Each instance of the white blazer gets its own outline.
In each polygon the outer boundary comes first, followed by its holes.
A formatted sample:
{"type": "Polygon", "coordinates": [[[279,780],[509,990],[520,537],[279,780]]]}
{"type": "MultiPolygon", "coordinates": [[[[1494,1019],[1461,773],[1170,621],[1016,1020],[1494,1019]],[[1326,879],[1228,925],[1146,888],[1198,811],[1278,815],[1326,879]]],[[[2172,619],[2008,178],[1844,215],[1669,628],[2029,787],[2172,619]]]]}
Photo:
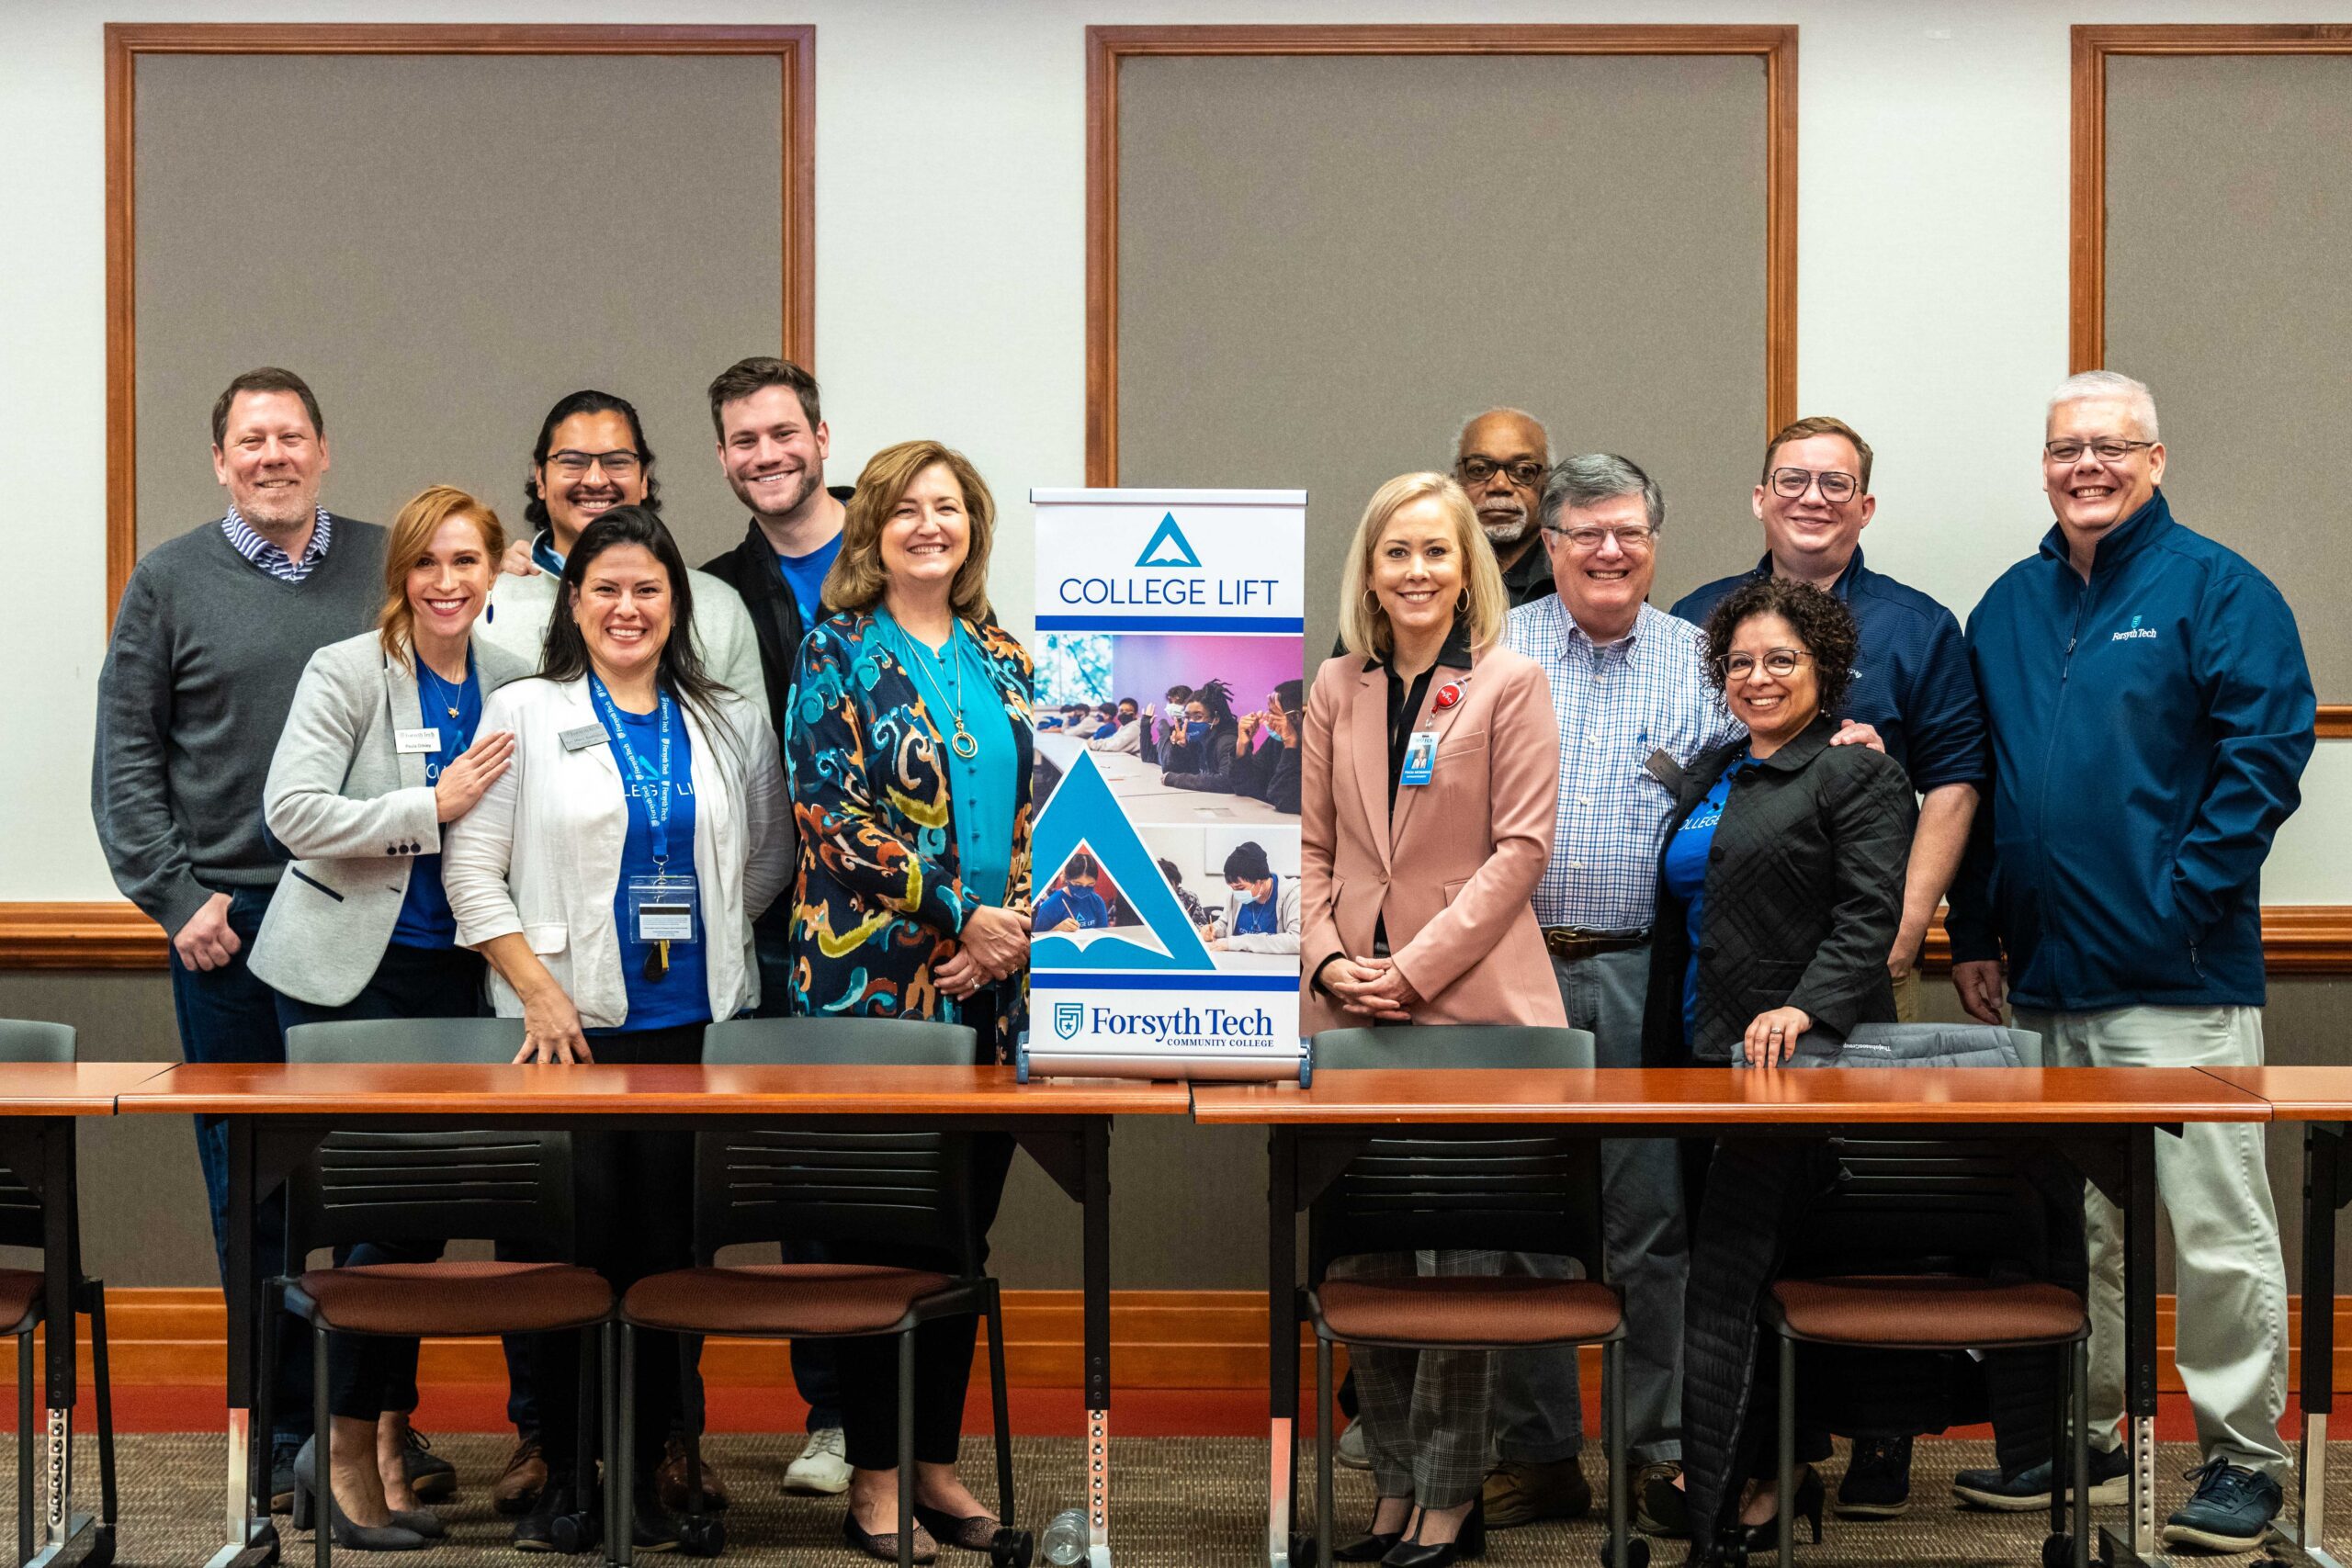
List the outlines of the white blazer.
{"type": "MultiPolygon", "coordinates": [[[[506,685],[486,700],[481,730],[512,730],[516,741],[512,767],[444,837],[443,883],[458,924],[458,942],[471,947],[519,931],[571,1000],[585,1029],[625,1025],[628,1008],[614,908],[628,821],[619,764],[604,734],[584,679],[560,683],[534,676],[506,685]],[[566,733],[594,741],[567,747],[566,733]]],[[[711,1017],[722,1021],[758,1002],[760,982],[750,922],[788,885],[797,849],[775,738],[763,707],[729,693],[718,704],[733,739],[712,733],[684,704],[678,708],[691,741],[695,811],[693,856],[702,912],[711,1017]]],[[[493,970],[492,999],[500,1016],[521,1016],[521,998],[493,970]]]]}
{"type": "MultiPolygon", "coordinates": [[[[424,727],[416,676],[409,663],[385,653],[376,631],[321,648],[306,666],[267,775],[264,801],[266,825],[293,856],[249,955],[253,974],[277,991],[322,1007],[343,1006],[360,994],[380,964],[402,907],[414,858],[442,852],[442,831],[424,755],[397,750],[397,734],[424,727]]],[[[496,647],[476,641],[472,652],[484,699],[530,668],[496,647]]],[[[471,1011],[479,997],[450,998],[452,1013],[471,1011]]]]}

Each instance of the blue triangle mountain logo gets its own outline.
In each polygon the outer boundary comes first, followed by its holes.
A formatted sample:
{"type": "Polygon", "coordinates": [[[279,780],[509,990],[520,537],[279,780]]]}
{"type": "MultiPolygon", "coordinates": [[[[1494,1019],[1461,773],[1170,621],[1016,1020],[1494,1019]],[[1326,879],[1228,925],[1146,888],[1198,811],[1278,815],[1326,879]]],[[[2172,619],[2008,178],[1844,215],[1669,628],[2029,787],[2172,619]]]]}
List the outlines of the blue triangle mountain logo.
{"type": "Polygon", "coordinates": [[[1176,522],[1171,512],[1165,514],[1136,561],[1137,567],[1150,567],[1200,569],[1201,560],[1176,522]]]}
{"type": "Polygon", "coordinates": [[[1109,931],[1080,944],[1064,934],[1038,933],[1033,938],[1032,961],[1035,969],[1048,971],[1214,971],[1215,962],[1159,871],[1155,859],[1120,807],[1090,752],[1081,751],[1049,799],[1033,831],[1032,865],[1060,868],[1082,847],[1090,852],[1158,941],[1155,948],[1109,931]]]}

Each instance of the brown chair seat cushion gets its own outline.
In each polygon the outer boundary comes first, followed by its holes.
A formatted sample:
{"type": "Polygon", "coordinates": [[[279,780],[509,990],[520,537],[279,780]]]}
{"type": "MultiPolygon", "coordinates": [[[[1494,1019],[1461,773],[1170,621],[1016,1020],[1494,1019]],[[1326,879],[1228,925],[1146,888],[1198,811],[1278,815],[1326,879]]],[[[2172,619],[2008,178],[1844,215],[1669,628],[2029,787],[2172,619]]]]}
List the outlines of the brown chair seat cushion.
{"type": "Polygon", "coordinates": [[[1622,1302],[1614,1289],[1595,1281],[1512,1276],[1443,1276],[1325,1280],[1314,1295],[1323,1322],[1333,1338],[1429,1344],[1532,1344],[1595,1339],[1615,1331],[1623,1318],[1622,1302]]]}
{"type": "Polygon", "coordinates": [[[296,1291],[314,1305],[318,1321],[330,1328],[380,1335],[458,1337],[552,1330],[593,1325],[608,1315],[613,1299],[610,1284],[593,1269],[564,1264],[447,1261],[352,1266],[305,1272],[296,1282],[296,1291]]]}
{"type": "Polygon", "coordinates": [[[650,1326],[707,1333],[752,1335],[828,1335],[883,1332],[902,1320],[913,1303],[955,1283],[950,1276],[937,1272],[851,1264],[789,1264],[681,1269],[646,1278],[628,1290],[623,1309],[631,1321],[650,1326]]]}
{"type": "Polygon", "coordinates": [[[26,1319],[42,1306],[45,1277],[39,1271],[0,1267],[0,1332],[28,1325],[26,1319]]]}
{"type": "Polygon", "coordinates": [[[1856,1277],[1775,1281],[1770,1293],[1789,1328],[1800,1337],[1846,1344],[1964,1348],[2064,1341],[2086,1327],[2086,1306],[2082,1296],[2054,1284],[2032,1281],[1996,1282],[1969,1277],[1856,1277]]]}

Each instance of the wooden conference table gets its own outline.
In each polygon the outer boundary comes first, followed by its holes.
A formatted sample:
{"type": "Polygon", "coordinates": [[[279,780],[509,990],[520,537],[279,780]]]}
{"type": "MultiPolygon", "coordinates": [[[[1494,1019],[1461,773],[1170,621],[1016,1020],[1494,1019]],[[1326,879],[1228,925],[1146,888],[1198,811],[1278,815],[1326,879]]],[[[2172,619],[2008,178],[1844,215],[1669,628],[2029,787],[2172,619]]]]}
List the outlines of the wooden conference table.
{"type": "MultiPolygon", "coordinates": [[[[1193,1090],[1193,1120],[1208,1125],[1263,1124],[1269,1131],[1270,1398],[1273,1450],[1266,1548],[1270,1568],[1290,1564],[1295,1521],[1298,1354],[1295,1221],[1368,1140],[1393,1127],[1440,1128],[1472,1134],[1502,1125],[1542,1126],[1560,1134],[1599,1136],[1903,1134],[1938,1136],[1963,1125],[1972,1135],[2008,1134],[2046,1140],[2124,1211],[2125,1223],[2127,1407],[2132,1464],[2128,1540],[2101,1529],[2100,1555],[2112,1565],[2155,1560],[2154,1420],[2157,1410],[2154,1136],[2188,1122],[2267,1122],[2272,1107],[2256,1093],[2194,1068],[1683,1069],[1318,1071],[1306,1089],[1294,1083],[1202,1086],[1193,1090]]],[[[2335,1103],[2352,1114],[2352,1094],[2335,1103]]]]}
{"type": "Polygon", "coordinates": [[[209,1064],[175,1066],[120,1094],[119,1112],[225,1116],[228,1133],[227,1542],[210,1562],[216,1566],[275,1562],[278,1544],[265,1505],[266,1444],[250,1431],[258,1328],[254,1262],[255,1207],[333,1132],[594,1126],[691,1131],[739,1126],[819,1126],[843,1116],[906,1119],[945,1129],[1008,1133],[1082,1209],[1088,1512],[1094,1562],[1108,1563],[1107,1430],[1110,1398],[1108,1140],[1114,1114],[1182,1114],[1189,1106],[1184,1085],[1126,1081],[1016,1083],[1013,1067],[602,1066],[538,1066],[209,1064]]]}
{"type": "Polygon", "coordinates": [[[2304,1130],[2303,1231],[2300,1286],[2301,1313],[2300,1402],[2302,1420],[2294,1541],[2301,1558],[2326,1568],[2335,1568],[2336,1560],[2323,1550],[2325,1508],[2327,1420],[2332,1410],[2337,1213],[2352,1201],[2352,1161],[2346,1160],[2347,1123],[2352,1123],[2352,1068],[2319,1066],[2207,1067],[2210,1076],[2268,1102],[2276,1120],[2301,1122],[2304,1130]]]}
{"type": "MultiPolygon", "coordinates": [[[[41,1201],[43,1226],[46,1438],[43,1456],[48,1489],[42,1547],[28,1562],[40,1566],[58,1561],[93,1520],[72,1510],[72,1422],[77,1371],[74,1283],[79,1272],[76,1126],[80,1117],[113,1115],[119,1093],[166,1070],[159,1063],[23,1063],[0,1066],[0,1158],[41,1201]]],[[[112,1527],[98,1526],[83,1562],[101,1566],[113,1559],[112,1527]]],[[[32,1433],[19,1433],[20,1478],[28,1474],[32,1433]]]]}

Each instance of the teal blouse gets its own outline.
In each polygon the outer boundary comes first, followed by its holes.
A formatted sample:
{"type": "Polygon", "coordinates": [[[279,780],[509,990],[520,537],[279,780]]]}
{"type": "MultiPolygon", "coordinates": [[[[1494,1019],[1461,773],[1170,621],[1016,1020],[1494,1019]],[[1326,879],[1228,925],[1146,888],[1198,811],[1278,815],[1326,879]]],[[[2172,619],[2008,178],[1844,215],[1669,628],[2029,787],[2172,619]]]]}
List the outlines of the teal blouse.
{"type": "Polygon", "coordinates": [[[884,608],[875,614],[910,677],[939,739],[938,753],[947,769],[949,801],[962,883],[967,892],[987,905],[1003,905],[1009,886],[1017,796],[1018,746],[1012,724],[999,700],[989,662],[961,618],[955,621],[949,641],[935,650],[904,630],[884,608]],[[953,746],[959,711],[966,729],[978,744],[973,758],[961,757],[953,746]]]}

